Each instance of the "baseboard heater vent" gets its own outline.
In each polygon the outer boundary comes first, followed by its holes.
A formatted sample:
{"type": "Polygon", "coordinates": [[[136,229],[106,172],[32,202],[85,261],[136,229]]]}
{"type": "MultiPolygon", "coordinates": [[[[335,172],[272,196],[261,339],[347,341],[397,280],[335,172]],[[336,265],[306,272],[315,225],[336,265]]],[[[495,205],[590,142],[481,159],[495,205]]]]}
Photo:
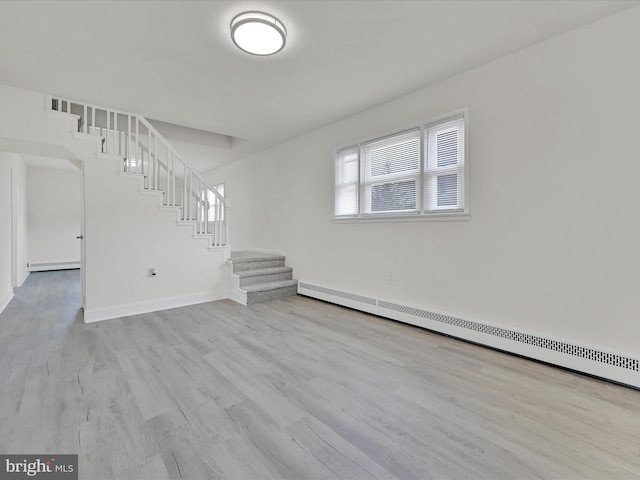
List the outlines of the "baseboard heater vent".
{"type": "Polygon", "coordinates": [[[376,299],[368,297],[344,292],[336,290],[318,286],[307,284],[303,284],[301,288],[327,294],[334,296],[343,298],[357,302],[363,303],[369,305],[376,305],[377,302],[376,299]]]}
{"type": "Polygon", "coordinates": [[[414,307],[310,284],[305,282],[298,282],[298,293],[304,295],[342,305],[443,333],[484,345],[503,350],[640,388],[640,359],[632,356],[599,348],[546,337],[516,330],[441,314],[414,307]]]}
{"type": "Polygon", "coordinates": [[[640,371],[640,360],[598,350],[538,336],[467,320],[431,312],[415,308],[384,301],[378,301],[378,307],[389,309],[428,319],[495,336],[575,356],[635,371],[640,371]]]}
{"type": "Polygon", "coordinates": [[[80,266],[80,261],[60,261],[56,262],[29,263],[29,272],[42,271],[58,270],[73,269],[79,269],[81,265],[80,266]]]}

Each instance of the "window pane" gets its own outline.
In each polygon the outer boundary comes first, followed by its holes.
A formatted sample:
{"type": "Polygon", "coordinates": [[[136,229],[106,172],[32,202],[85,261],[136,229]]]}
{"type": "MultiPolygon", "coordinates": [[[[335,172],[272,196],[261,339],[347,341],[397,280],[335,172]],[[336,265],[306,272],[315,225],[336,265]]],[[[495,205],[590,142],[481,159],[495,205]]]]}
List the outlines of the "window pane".
{"type": "Polygon", "coordinates": [[[358,199],[359,159],[357,147],[351,147],[338,152],[336,160],[335,204],[335,216],[358,215],[358,199]]]}
{"type": "Polygon", "coordinates": [[[437,207],[450,206],[456,206],[458,203],[458,178],[457,174],[450,174],[446,175],[437,176],[437,207]]]}
{"type": "Polygon", "coordinates": [[[436,142],[437,146],[437,166],[442,167],[451,165],[455,165],[458,161],[458,139],[457,130],[454,130],[437,134],[437,138],[436,142]]]}
{"type": "Polygon", "coordinates": [[[425,167],[430,170],[464,165],[464,118],[457,119],[430,126],[425,129],[425,134],[426,156],[425,167]]]}
{"type": "Polygon", "coordinates": [[[406,181],[373,185],[371,188],[371,213],[377,213],[390,211],[409,210],[416,210],[416,187],[417,183],[414,179],[406,181]]]}
{"type": "Polygon", "coordinates": [[[403,176],[402,174],[406,173],[410,174],[419,172],[420,160],[420,149],[419,130],[414,130],[364,144],[365,172],[366,179],[372,179],[379,180],[386,176],[403,176]]]}
{"type": "Polygon", "coordinates": [[[372,177],[392,174],[402,172],[417,170],[419,165],[419,138],[401,143],[373,149],[369,150],[370,156],[370,171],[372,177]]]}
{"type": "Polygon", "coordinates": [[[345,152],[340,155],[339,162],[337,168],[337,184],[342,184],[354,182],[357,182],[358,178],[358,155],[354,152],[345,152]]]}
{"type": "Polygon", "coordinates": [[[358,203],[357,199],[358,191],[356,184],[350,184],[345,186],[337,187],[336,186],[335,208],[335,216],[355,215],[359,212],[357,210],[358,203]]]}

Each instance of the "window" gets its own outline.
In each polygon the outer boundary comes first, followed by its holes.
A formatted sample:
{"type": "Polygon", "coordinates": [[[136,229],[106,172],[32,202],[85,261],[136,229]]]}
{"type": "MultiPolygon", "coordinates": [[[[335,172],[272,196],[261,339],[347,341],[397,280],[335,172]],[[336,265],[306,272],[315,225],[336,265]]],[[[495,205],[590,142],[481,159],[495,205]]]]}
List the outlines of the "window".
{"type": "Polygon", "coordinates": [[[428,218],[448,216],[465,216],[468,212],[466,193],[467,172],[465,158],[465,116],[461,114],[440,121],[428,123],[387,136],[366,141],[337,150],[335,170],[335,219],[356,219],[401,217],[410,218],[421,217],[428,218]]]}
{"type": "MultiPolygon", "coordinates": [[[[218,198],[213,192],[214,191],[208,190],[207,195],[209,204],[208,219],[209,222],[213,222],[217,220],[217,212],[219,212],[221,222],[225,220],[224,216],[225,214],[224,207],[218,198]]],[[[224,198],[224,182],[216,185],[212,186],[212,189],[216,191],[224,198]]]]}

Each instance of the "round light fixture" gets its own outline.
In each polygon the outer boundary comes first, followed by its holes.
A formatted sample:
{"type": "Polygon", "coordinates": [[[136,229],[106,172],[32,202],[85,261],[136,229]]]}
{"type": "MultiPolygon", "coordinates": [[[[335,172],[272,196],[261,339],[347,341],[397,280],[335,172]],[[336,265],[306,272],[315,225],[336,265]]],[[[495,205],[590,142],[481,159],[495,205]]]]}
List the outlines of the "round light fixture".
{"type": "Polygon", "coordinates": [[[242,13],[234,17],[230,24],[231,32],[231,37],[235,45],[242,50],[250,54],[262,56],[275,54],[284,48],[286,41],[286,30],[284,26],[278,19],[273,16],[262,12],[252,11],[242,13]]]}

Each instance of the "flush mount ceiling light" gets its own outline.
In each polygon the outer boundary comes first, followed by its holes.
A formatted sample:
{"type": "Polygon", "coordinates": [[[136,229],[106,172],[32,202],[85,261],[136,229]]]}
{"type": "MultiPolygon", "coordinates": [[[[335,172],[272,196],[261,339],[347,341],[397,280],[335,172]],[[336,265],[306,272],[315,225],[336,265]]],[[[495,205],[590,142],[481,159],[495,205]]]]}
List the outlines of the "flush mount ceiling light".
{"type": "Polygon", "coordinates": [[[235,45],[242,50],[250,54],[263,56],[275,54],[284,48],[286,41],[286,30],[284,26],[278,19],[273,16],[262,12],[252,11],[242,13],[234,17],[230,24],[231,32],[231,37],[235,45]]]}

